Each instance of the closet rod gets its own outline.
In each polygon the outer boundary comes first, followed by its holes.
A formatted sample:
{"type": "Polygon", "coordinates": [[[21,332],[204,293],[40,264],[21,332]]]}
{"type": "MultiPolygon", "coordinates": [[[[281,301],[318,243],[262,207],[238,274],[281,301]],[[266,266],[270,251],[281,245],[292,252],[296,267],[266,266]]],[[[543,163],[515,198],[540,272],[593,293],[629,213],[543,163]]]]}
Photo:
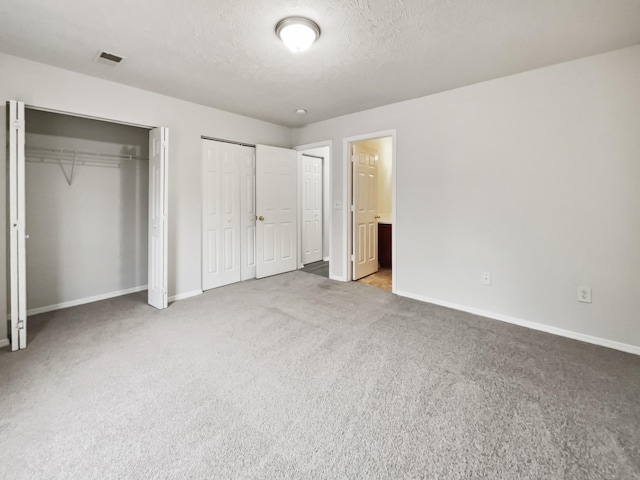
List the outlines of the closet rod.
{"type": "Polygon", "coordinates": [[[62,149],[56,149],[37,147],[27,147],[24,153],[33,153],[38,152],[49,153],[53,153],[65,155],[79,155],[92,157],[106,159],[118,159],[141,160],[148,160],[148,159],[132,155],[120,154],[110,154],[95,152],[81,151],[62,149]]]}
{"type": "Polygon", "coordinates": [[[202,135],[200,139],[216,141],[231,144],[255,148],[257,146],[254,144],[250,144],[234,141],[223,139],[212,137],[202,135]]]}

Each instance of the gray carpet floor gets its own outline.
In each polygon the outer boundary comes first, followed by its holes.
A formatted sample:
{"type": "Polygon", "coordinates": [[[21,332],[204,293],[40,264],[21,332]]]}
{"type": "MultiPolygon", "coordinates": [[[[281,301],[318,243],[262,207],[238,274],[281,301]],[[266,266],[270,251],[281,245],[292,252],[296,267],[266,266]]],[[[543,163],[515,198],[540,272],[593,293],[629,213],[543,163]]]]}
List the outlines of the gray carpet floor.
{"type": "Polygon", "coordinates": [[[30,346],[25,352],[0,352],[0,479],[306,479],[310,478],[385,479],[640,479],[640,357],[598,347],[407,299],[358,283],[343,284],[314,275],[297,272],[225,287],[174,304],[162,312],[146,306],[144,294],[136,294],[32,317],[30,346]]]}

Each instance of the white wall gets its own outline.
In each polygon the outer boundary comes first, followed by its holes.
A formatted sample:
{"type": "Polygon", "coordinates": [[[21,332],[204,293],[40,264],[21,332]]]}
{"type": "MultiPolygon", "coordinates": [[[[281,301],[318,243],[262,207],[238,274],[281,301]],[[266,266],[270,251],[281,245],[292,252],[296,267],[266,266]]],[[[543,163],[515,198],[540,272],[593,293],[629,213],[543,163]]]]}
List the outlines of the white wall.
{"type": "MultiPolygon", "coordinates": [[[[201,191],[200,178],[201,146],[200,135],[207,135],[249,143],[261,143],[290,148],[291,131],[287,128],[187,102],[11,56],[0,54],[0,98],[23,100],[29,105],[149,126],[164,126],[170,129],[169,174],[169,296],[184,294],[200,290],[201,282],[201,191]]],[[[0,252],[6,252],[6,208],[1,208],[0,216],[0,252]]],[[[0,106],[0,145],[6,145],[6,108],[3,102],[0,106]]],[[[6,276],[0,280],[0,309],[6,312],[6,276]]],[[[6,170],[0,169],[0,197],[6,201],[6,170]]],[[[0,321],[0,341],[6,337],[6,325],[0,321]]],[[[0,268],[6,269],[6,254],[0,255],[0,268]]],[[[0,160],[5,161],[6,149],[0,148],[0,160]]]]}
{"type": "MultiPolygon", "coordinates": [[[[604,54],[325,121],[294,131],[294,144],[333,141],[333,201],[349,202],[343,196],[343,138],[392,129],[396,129],[397,206],[396,228],[397,256],[397,291],[403,294],[489,313],[496,317],[535,322],[551,327],[640,347],[639,307],[636,300],[640,284],[640,45],[604,54]],[[577,303],[577,286],[593,287],[593,304],[577,303]],[[484,287],[479,279],[482,271],[491,271],[494,285],[484,287]]],[[[343,244],[344,217],[333,215],[332,245],[335,274],[344,274],[347,246],[343,244]]]]}
{"type": "MultiPolygon", "coordinates": [[[[149,130],[140,128],[26,109],[26,230],[29,235],[26,260],[28,310],[39,309],[147,285],[148,204],[148,154],[149,130]],[[93,162],[93,166],[76,164],[70,186],[71,165],[55,163],[57,158],[69,163],[74,156],[61,156],[37,150],[42,148],[73,150],[114,155],[131,155],[145,160],[113,159],[118,163],[93,162]]],[[[80,156],[79,160],[90,160],[92,157],[80,156]]]]}

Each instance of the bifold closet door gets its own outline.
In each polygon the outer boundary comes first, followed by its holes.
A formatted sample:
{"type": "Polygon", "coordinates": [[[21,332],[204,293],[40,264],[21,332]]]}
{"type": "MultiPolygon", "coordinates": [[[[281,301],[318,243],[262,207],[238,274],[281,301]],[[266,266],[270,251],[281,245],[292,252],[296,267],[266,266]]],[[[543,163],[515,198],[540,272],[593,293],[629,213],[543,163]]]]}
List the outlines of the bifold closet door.
{"type": "Polygon", "coordinates": [[[255,277],[255,150],[250,147],[203,139],[203,177],[202,282],[203,291],[255,277]]]}
{"type": "Polygon", "coordinates": [[[9,113],[8,119],[9,151],[9,214],[10,224],[9,228],[10,272],[11,326],[11,347],[13,351],[26,348],[27,344],[27,312],[26,289],[26,246],[25,183],[25,107],[23,102],[11,101],[8,103],[9,113]]]}
{"type": "Polygon", "coordinates": [[[167,308],[168,304],[168,129],[163,127],[150,130],[149,135],[149,235],[148,262],[148,303],[156,308],[161,309],[167,308]]]}
{"type": "Polygon", "coordinates": [[[241,281],[256,278],[256,209],[255,200],[256,178],[256,155],[255,148],[251,147],[241,147],[245,149],[242,158],[240,168],[241,186],[240,184],[241,202],[241,273],[241,281]]]}

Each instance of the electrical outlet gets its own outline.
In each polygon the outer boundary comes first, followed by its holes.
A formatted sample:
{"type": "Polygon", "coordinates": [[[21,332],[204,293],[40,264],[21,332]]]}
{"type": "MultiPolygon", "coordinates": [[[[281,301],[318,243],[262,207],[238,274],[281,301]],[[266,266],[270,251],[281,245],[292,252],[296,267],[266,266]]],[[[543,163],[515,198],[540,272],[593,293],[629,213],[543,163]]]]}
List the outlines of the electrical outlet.
{"type": "Polygon", "coordinates": [[[578,287],[578,300],[579,302],[588,303],[592,303],[592,295],[591,288],[589,287],[578,287]]]}
{"type": "Polygon", "coordinates": [[[481,276],[482,284],[490,286],[491,284],[491,273],[489,272],[482,272],[481,276]]]}

